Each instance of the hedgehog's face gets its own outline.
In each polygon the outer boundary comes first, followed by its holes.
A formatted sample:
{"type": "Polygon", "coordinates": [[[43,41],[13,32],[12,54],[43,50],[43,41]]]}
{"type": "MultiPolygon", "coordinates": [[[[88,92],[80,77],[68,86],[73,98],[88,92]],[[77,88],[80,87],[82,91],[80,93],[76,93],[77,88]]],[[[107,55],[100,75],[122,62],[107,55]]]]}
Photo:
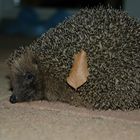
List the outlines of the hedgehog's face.
{"type": "Polygon", "coordinates": [[[29,71],[27,71],[27,72],[15,75],[14,79],[11,78],[11,84],[12,82],[11,88],[12,92],[13,92],[10,98],[10,102],[13,103],[24,101],[27,101],[34,100],[36,96],[35,96],[37,91],[36,86],[37,88],[37,79],[36,75],[29,71]]]}
{"type": "Polygon", "coordinates": [[[13,103],[27,101],[39,100],[43,98],[42,95],[41,91],[42,81],[41,76],[42,78],[40,71],[39,71],[37,63],[31,59],[31,54],[29,55],[23,56],[16,60],[15,61],[11,67],[10,78],[10,90],[12,91],[12,95],[10,97],[10,102],[13,103]]]}

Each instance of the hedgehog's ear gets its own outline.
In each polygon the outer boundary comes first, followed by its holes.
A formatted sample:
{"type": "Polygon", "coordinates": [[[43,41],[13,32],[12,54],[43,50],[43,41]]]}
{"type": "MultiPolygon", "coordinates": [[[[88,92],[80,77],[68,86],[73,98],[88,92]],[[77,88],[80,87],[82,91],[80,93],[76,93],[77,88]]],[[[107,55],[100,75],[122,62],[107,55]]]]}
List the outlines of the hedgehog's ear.
{"type": "Polygon", "coordinates": [[[71,70],[69,74],[69,77],[67,77],[67,83],[72,87],[75,89],[76,89],[84,84],[87,80],[87,78],[89,74],[87,60],[87,56],[85,51],[84,50],[80,50],[82,51],[74,55],[74,60],[71,70]]]}

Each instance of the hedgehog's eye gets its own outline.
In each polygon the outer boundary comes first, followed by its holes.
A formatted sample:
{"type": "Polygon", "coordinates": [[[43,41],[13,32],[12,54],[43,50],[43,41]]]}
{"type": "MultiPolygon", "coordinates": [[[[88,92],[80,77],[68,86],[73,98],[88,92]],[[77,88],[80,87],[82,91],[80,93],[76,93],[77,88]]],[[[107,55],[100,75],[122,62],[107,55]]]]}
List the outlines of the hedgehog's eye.
{"type": "Polygon", "coordinates": [[[32,73],[28,72],[25,74],[25,79],[28,80],[33,80],[34,79],[34,75],[32,73]]]}

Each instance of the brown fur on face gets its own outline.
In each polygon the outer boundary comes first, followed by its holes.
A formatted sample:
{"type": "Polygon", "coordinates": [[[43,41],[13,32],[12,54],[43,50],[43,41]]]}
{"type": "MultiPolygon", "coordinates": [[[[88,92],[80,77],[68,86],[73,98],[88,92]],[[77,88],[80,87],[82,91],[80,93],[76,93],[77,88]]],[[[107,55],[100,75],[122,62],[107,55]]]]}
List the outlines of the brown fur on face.
{"type": "Polygon", "coordinates": [[[38,100],[43,98],[43,94],[41,89],[42,83],[43,82],[41,72],[39,69],[38,64],[36,60],[36,58],[33,54],[31,50],[28,49],[27,48],[25,53],[20,56],[22,57],[20,57],[15,60],[14,61],[10,68],[10,72],[9,76],[10,82],[10,89],[12,89],[12,95],[10,98],[10,100],[12,103],[26,101],[34,100],[38,100]]]}

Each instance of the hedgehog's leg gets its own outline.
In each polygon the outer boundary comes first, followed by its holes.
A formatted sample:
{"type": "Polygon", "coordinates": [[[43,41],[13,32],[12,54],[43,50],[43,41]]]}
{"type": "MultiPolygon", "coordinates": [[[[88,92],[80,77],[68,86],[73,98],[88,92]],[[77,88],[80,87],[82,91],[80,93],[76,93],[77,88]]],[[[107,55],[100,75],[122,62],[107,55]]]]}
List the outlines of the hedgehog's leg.
{"type": "Polygon", "coordinates": [[[44,99],[48,100],[49,101],[55,101],[53,102],[58,101],[68,103],[75,106],[80,106],[82,105],[82,101],[79,95],[76,91],[77,90],[75,90],[66,83],[67,82],[63,80],[63,81],[59,79],[49,76],[48,75],[45,81],[45,92],[44,99]]]}
{"type": "Polygon", "coordinates": [[[50,76],[50,74],[47,74],[47,75],[44,81],[45,81],[44,88],[45,89],[44,94],[45,94],[44,97],[46,100],[51,101],[60,101],[69,102],[69,101],[71,97],[71,93],[70,95],[71,90],[66,87],[67,86],[65,81],[64,83],[62,80],[61,80],[55,77],[50,76]]]}

